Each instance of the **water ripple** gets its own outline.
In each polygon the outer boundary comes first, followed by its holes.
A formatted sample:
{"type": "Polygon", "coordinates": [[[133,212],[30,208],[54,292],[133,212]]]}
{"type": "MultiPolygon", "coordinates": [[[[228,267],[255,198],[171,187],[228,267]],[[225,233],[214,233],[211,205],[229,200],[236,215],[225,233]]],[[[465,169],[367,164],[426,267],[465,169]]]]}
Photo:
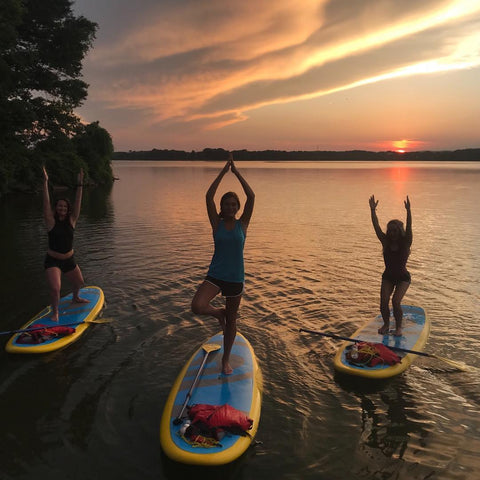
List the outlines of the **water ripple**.
{"type": "MultiPolygon", "coordinates": [[[[475,480],[479,466],[480,422],[478,295],[480,290],[479,227],[477,219],[479,171],[474,169],[465,176],[455,170],[409,169],[416,181],[393,185],[388,168],[345,168],[314,165],[295,170],[256,166],[246,170],[252,186],[262,185],[245,246],[246,287],[238,322],[239,330],[252,342],[264,375],[263,415],[257,438],[263,442],[242,464],[242,478],[343,479],[352,476],[367,480],[454,479],[475,480]],[[425,307],[433,324],[426,351],[466,363],[473,368],[463,373],[434,358],[418,358],[402,376],[383,382],[367,382],[334,374],[332,364],[339,341],[298,333],[301,327],[348,336],[377,313],[382,263],[381,250],[370,223],[367,201],[374,181],[379,199],[381,223],[404,214],[402,201],[408,192],[414,211],[414,242],[409,266],[413,281],[404,300],[425,307]],[[455,197],[455,186],[461,187],[462,197],[455,197]]],[[[1,354],[0,379],[2,430],[7,446],[0,459],[8,478],[62,478],[74,463],[81,478],[176,478],[161,463],[158,440],[159,418],[170,388],[183,363],[203,341],[218,330],[216,321],[191,314],[190,305],[195,290],[204,277],[213,252],[211,233],[204,208],[204,189],[214,176],[217,165],[126,165],[117,167],[119,178],[106,205],[93,205],[87,194],[88,214],[82,216],[76,232],[76,256],[88,283],[102,286],[106,295],[108,324],[92,326],[77,344],[45,357],[21,359],[1,354]],[[96,209],[107,212],[103,217],[92,214],[96,209]]],[[[4,329],[19,327],[48,301],[41,262],[46,242],[37,202],[28,207],[10,202],[8,211],[0,205],[1,245],[8,253],[1,270],[5,295],[4,329]]]]}

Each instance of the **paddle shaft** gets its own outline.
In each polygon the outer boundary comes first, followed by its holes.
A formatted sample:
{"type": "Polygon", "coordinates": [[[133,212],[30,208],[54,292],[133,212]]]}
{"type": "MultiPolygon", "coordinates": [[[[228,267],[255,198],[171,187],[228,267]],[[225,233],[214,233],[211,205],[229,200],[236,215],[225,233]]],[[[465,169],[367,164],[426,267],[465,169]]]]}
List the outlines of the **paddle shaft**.
{"type": "Polygon", "coordinates": [[[60,326],[70,326],[79,325],[83,323],[96,323],[94,322],[90,322],[80,321],[82,322],[77,322],[64,324],[52,325],[48,326],[36,327],[26,329],[22,329],[7,331],[0,332],[0,335],[4,335],[20,333],[27,333],[32,331],[43,330],[60,326]]]}
{"type": "MultiPolygon", "coordinates": [[[[303,332],[315,334],[331,338],[353,342],[358,343],[366,341],[364,340],[356,339],[327,333],[301,328],[300,331],[303,332]]],[[[438,358],[436,356],[423,352],[411,350],[399,347],[392,346],[386,345],[389,349],[413,354],[422,356],[438,358]]]]}
{"type": "Polygon", "coordinates": [[[207,350],[206,349],[204,357],[198,371],[192,384],[187,394],[181,410],[177,417],[175,418],[174,423],[178,424],[181,420],[184,411],[192,395],[192,393],[195,387],[202,372],[210,352],[211,351],[207,350]]]}

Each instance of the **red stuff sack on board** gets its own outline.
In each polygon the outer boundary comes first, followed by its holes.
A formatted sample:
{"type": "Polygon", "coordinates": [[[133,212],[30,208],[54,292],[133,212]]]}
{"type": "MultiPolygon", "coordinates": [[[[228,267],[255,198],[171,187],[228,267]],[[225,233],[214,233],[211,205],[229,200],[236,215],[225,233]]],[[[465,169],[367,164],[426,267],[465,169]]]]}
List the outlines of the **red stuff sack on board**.
{"type": "Polygon", "coordinates": [[[196,404],[188,409],[189,414],[189,418],[191,419],[193,423],[197,422],[201,422],[207,425],[209,424],[209,418],[215,411],[218,407],[214,405],[202,404],[196,404]]]}
{"type": "Polygon", "coordinates": [[[393,365],[401,362],[401,358],[388,347],[381,343],[361,342],[357,342],[357,344],[351,348],[349,350],[346,354],[346,358],[348,362],[357,366],[372,367],[379,365],[393,365]]]}
{"type": "Polygon", "coordinates": [[[219,406],[204,404],[198,404],[189,408],[189,416],[192,421],[192,424],[201,423],[209,428],[225,430],[236,433],[240,432],[245,432],[251,429],[254,421],[251,419],[241,411],[227,404],[219,406]]]}
{"type": "Polygon", "coordinates": [[[42,324],[35,324],[30,332],[24,332],[16,339],[17,343],[26,344],[37,344],[42,343],[57,337],[60,337],[72,334],[76,331],[74,328],[63,326],[50,326],[42,324]]]}
{"type": "Polygon", "coordinates": [[[216,409],[209,419],[209,424],[213,427],[219,427],[227,429],[239,429],[246,432],[252,428],[253,420],[242,412],[227,404],[224,404],[216,409]]]}
{"type": "Polygon", "coordinates": [[[53,326],[55,327],[50,327],[47,329],[47,333],[48,332],[55,335],[56,336],[64,336],[72,334],[75,332],[75,329],[70,327],[62,326],[53,326]]]}
{"type": "Polygon", "coordinates": [[[378,353],[378,355],[373,358],[370,363],[372,367],[382,363],[383,364],[394,365],[401,362],[401,358],[393,351],[385,345],[381,343],[375,343],[374,346],[378,353]]]}

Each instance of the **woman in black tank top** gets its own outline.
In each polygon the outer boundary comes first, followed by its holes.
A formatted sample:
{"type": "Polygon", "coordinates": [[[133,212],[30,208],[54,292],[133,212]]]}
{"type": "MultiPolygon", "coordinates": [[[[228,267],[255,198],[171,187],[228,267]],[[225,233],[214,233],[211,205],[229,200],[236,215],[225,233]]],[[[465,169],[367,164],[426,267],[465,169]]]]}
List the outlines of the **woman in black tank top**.
{"type": "Polygon", "coordinates": [[[80,267],[75,263],[73,247],[73,238],[75,226],[80,212],[82,196],[83,178],[83,169],[78,175],[75,201],[72,208],[68,199],[61,199],[57,200],[52,210],[48,187],[48,175],[45,168],[43,168],[44,179],[43,188],[43,214],[48,234],[48,248],[44,263],[47,281],[50,292],[52,311],[51,319],[58,322],[59,314],[58,307],[60,296],[62,271],[71,283],[73,288],[73,302],[80,303],[88,303],[88,300],[81,298],[78,293],[84,282],[80,267]]]}
{"type": "Polygon", "coordinates": [[[404,203],[407,214],[406,223],[406,227],[404,230],[403,223],[399,220],[392,220],[388,222],[386,234],[382,231],[376,213],[376,208],[378,203],[373,194],[369,200],[371,212],[371,218],[375,232],[383,247],[383,254],[385,265],[385,270],[382,275],[382,279],[380,301],[380,309],[384,323],[384,325],[377,331],[381,334],[388,334],[390,321],[390,306],[389,308],[390,297],[392,297],[392,307],[396,325],[395,336],[402,336],[402,326],[403,312],[401,306],[401,302],[410,285],[410,275],[406,267],[412,241],[412,221],[409,197],[407,196],[404,203]]]}

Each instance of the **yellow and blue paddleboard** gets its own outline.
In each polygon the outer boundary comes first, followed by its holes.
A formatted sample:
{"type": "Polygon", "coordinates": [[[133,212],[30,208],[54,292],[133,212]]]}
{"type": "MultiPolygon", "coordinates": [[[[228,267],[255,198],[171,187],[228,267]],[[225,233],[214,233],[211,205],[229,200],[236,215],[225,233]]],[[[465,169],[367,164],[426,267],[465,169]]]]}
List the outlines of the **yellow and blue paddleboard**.
{"type": "MultiPolygon", "coordinates": [[[[386,335],[379,334],[378,330],[383,324],[383,320],[381,315],[379,315],[371,321],[357,330],[351,337],[365,342],[382,343],[388,347],[394,347],[409,350],[422,351],[428,339],[430,328],[430,322],[423,308],[416,306],[402,305],[403,314],[402,331],[402,336],[397,337],[390,333],[386,335]]],[[[350,342],[344,342],[337,352],[334,361],[334,366],[337,371],[351,375],[376,379],[385,379],[399,374],[403,372],[409,367],[416,355],[414,354],[393,350],[397,355],[401,357],[401,362],[394,365],[378,365],[373,367],[365,366],[359,366],[349,363],[346,356],[349,347],[353,344],[350,342]]]]}
{"type": "MultiPolygon", "coordinates": [[[[223,354],[223,334],[216,334],[198,348],[180,372],[168,396],[162,415],[160,427],[160,443],[165,454],[172,460],[185,464],[212,466],[227,464],[237,459],[247,450],[257,431],[260,418],[262,394],[262,374],[252,347],[243,334],[237,333],[229,360],[234,372],[230,375],[221,374],[221,361],[223,354]],[[219,445],[211,447],[195,446],[187,442],[179,433],[183,423],[175,421],[180,413],[207,351],[209,352],[202,371],[188,401],[188,407],[197,404],[220,405],[227,404],[242,412],[254,421],[247,436],[227,434],[222,438],[219,445]]],[[[186,417],[186,412],[181,417],[186,417]]]]}
{"type": "Polygon", "coordinates": [[[58,323],[51,320],[52,311],[50,306],[45,308],[31,320],[18,330],[35,329],[37,325],[56,327],[68,326],[74,328],[75,332],[69,335],[55,337],[38,344],[21,343],[19,340],[23,332],[17,331],[10,339],[5,348],[7,352],[12,353],[30,354],[45,353],[60,349],[76,341],[90,325],[90,323],[101,311],[104,305],[104,296],[103,292],[99,287],[89,286],[80,289],[80,297],[89,301],[89,303],[72,303],[72,293],[61,298],[59,304],[59,321],[58,323]]]}

